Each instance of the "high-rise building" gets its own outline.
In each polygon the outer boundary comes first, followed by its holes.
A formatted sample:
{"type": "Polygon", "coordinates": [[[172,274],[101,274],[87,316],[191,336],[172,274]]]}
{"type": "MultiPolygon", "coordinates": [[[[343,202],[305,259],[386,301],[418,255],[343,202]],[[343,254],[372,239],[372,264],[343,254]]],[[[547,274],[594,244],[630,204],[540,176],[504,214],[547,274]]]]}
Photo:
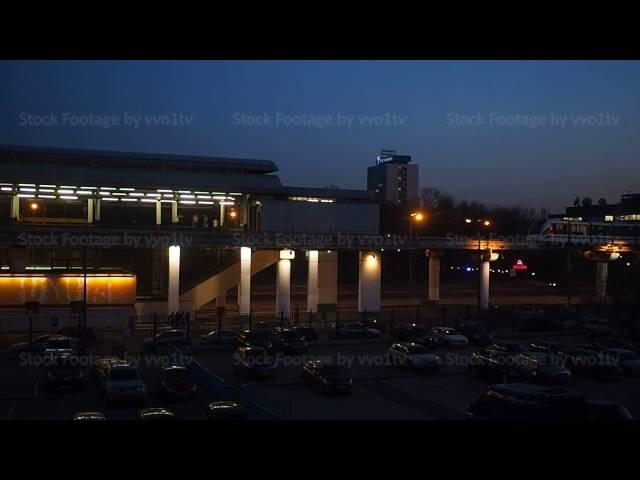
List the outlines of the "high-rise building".
{"type": "Polygon", "coordinates": [[[369,167],[367,174],[367,189],[374,193],[374,197],[379,203],[411,204],[418,201],[418,165],[411,163],[412,157],[409,155],[397,155],[395,151],[391,150],[382,150],[376,161],[376,165],[369,167]]]}

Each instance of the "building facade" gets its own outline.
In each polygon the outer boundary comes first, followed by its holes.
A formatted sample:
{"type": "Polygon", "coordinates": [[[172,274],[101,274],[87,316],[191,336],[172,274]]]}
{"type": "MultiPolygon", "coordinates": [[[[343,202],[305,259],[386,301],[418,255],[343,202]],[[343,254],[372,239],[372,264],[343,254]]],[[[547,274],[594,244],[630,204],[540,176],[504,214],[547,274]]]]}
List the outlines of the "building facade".
{"type": "Polygon", "coordinates": [[[376,165],[367,168],[367,189],[373,193],[376,200],[380,203],[389,203],[403,205],[412,204],[418,201],[419,175],[419,170],[418,165],[411,163],[412,157],[409,155],[397,155],[395,151],[387,150],[383,150],[376,160],[376,165]]]}

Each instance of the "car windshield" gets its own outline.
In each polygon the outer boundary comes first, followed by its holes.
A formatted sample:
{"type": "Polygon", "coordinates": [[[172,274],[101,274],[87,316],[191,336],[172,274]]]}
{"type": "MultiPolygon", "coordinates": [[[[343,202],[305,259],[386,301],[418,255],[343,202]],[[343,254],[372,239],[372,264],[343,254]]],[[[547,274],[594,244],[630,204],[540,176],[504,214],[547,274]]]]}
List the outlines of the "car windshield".
{"type": "Polygon", "coordinates": [[[127,368],[123,369],[122,368],[118,369],[113,369],[111,372],[110,379],[115,381],[128,380],[138,380],[138,375],[137,370],[131,368],[127,368]]]}
{"type": "Polygon", "coordinates": [[[341,367],[337,366],[330,365],[326,365],[326,366],[321,367],[320,372],[323,375],[346,375],[347,373],[345,369],[341,367]]]}
{"type": "Polygon", "coordinates": [[[427,350],[425,346],[419,345],[413,345],[407,347],[408,351],[409,354],[414,355],[426,354],[427,350]]]}
{"type": "Polygon", "coordinates": [[[62,339],[55,339],[57,340],[52,340],[48,342],[47,347],[51,349],[69,349],[71,348],[71,344],[68,340],[62,339]]]}

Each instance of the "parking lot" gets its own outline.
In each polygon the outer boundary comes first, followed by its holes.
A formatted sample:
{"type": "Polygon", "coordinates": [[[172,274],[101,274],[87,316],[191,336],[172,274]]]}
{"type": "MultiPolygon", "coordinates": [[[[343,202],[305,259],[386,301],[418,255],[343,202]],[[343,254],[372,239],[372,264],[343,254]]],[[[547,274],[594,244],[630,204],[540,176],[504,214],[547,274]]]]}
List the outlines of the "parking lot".
{"type": "MultiPolygon", "coordinates": [[[[267,406],[277,405],[273,410],[286,411],[284,418],[318,420],[395,420],[464,419],[467,408],[490,383],[470,376],[467,366],[468,358],[477,346],[454,350],[440,347],[436,351],[443,363],[440,372],[420,374],[385,364],[385,354],[392,340],[374,340],[350,340],[311,342],[306,355],[278,357],[278,378],[253,381],[235,374],[232,367],[233,349],[229,346],[210,347],[194,346],[193,359],[224,381],[228,386],[243,390],[252,398],[267,406]],[[313,389],[302,387],[300,376],[304,362],[310,359],[329,360],[350,368],[354,383],[352,391],[349,395],[321,395],[313,389]]],[[[85,411],[103,411],[109,419],[135,419],[141,408],[163,406],[169,408],[181,419],[204,419],[207,403],[216,400],[215,394],[201,387],[196,400],[168,402],[157,393],[160,365],[167,359],[155,356],[138,356],[140,373],[148,389],[148,399],[144,407],[139,405],[106,406],[89,371],[85,392],[49,394],[44,387],[44,367],[20,366],[16,358],[4,355],[0,362],[0,381],[3,387],[0,402],[0,419],[58,420],[71,419],[74,413],[85,411]]],[[[600,382],[573,375],[566,387],[593,398],[615,401],[624,404],[636,418],[640,417],[640,382],[634,377],[608,382],[600,382]]],[[[555,338],[567,344],[584,344],[588,339],[583,336],[555,338]]],[[[534,341],[536,337],[514,339],[525,344],[534,341]]]]}

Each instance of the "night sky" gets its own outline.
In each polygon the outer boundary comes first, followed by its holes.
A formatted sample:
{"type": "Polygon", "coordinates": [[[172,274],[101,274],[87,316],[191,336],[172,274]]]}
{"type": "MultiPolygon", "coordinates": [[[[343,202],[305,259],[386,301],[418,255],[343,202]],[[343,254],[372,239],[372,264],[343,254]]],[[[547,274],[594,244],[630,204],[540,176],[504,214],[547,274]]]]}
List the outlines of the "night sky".
{"type": "Polygon", "coordinates": [[[381,147],[412,155],[421,168],[420,187],[435,187],[461,198],[493,204],[520,204],[559,211],[577,196],[603,197],[615,203],[625,191],[640,191],[640,135],[640,62],[544,62],[318,61],[86,62],[0,62],[0,143],[268,159],[276,161],[284,184],[299,186],[366,188],[366,167],[373,164],[381,147]],[[104,122],[116,118],[119,124],[104,127],[104,122]],[[37,125],[45,120],[58,122],[49,126],[37,125]],[[73,122],[92,122],[83,126],[73,122]]]}

